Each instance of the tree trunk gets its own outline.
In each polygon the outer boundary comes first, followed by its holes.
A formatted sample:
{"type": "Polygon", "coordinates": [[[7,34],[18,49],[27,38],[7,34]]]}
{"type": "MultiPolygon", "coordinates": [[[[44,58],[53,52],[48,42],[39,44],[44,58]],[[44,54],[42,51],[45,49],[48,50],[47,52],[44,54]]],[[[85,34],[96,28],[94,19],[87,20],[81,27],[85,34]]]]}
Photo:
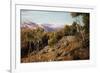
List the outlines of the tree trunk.
{"type": "Polygon", "coordinates": [[[31,41],[29,41],[29,46],[28,55],[29,61],[30,63],[30,59],[31,55],[30,56],[31,50],[31,41]]]}

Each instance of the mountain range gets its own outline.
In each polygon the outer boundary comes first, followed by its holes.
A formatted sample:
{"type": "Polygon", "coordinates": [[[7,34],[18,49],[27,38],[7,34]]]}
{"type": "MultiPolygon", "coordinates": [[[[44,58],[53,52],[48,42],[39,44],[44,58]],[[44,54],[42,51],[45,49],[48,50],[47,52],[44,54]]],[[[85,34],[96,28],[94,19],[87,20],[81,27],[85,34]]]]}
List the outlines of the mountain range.
{"type": "Polygon", "coordinates": [[[32,22],[23,22],[25,23],[21,24],[21,29],[29,29],[34,30],[32,29],[42,28],[47,32],[49,32],[61,29],[62,27],[63,29],[65,25],[53,24],[39,24],[32,22]]]}

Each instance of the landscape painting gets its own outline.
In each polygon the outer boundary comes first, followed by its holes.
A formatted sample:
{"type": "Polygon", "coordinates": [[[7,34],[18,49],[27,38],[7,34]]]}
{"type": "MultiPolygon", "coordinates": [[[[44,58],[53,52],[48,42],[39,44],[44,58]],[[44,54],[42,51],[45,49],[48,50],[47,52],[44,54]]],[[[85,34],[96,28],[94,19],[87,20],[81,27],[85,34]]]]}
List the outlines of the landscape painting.
{"type": "Polygon", "coordinates": [[[90,37],[89,39],[90,31],[90,13],[79,12],[61,11],[56,11],[38,10],[33,10],[21,9],[20,12],[20,47],[20,55],[21,63],[26,63],[43,62],[66,61],[66,62],[69,61],[87,60],[91,59],[90,58],[90,37]]]}

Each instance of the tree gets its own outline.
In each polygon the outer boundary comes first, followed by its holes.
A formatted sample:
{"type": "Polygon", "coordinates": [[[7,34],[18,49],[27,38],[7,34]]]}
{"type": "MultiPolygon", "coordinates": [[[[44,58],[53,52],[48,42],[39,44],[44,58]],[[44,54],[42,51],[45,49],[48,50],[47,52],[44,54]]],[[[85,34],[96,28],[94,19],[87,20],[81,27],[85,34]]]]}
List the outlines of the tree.
{"type": "Polygon", "coordinates": [[[70,31],[71,35],[75,35],[77,32],[77,22],[73,22],[71,26],[70,27],[71,30],[70,31]]]}
{"type": "MultiPolygon", "coordinates": [[[[89,26],[90,22],[89,24],[90,20],[89,22],[90,18],[89,19],[90,15],[89,13],[82,13],[72,12],[71,14],[74,19],[75,17],[77,21],[75,22],[79,23],[77,22],[81,22],[80,21],[79,16],[82,16],[82,22],[85,24],[82,26],[81,27],[80,23],[77,25],[77,29],[79,29],[79,33],[80,33],[83,39],[84,42],[85,36],[84,34],[89,34],[89,26]]],[[[89,37],[89,36],[88,35],[88,37],[89,37]]]]}
{"type": "Polygon", "coordinates": [[[77,24],[79,21],[80,23],[79,16],[82,16],[82,20],[84,24],[84,26],[83,26],[86,33],[89,33],[89,24],[90,20],[89,22],[90,18],[89,19],[90,15],[89,13],[82,13],[72,12],[71,15],[73,18],[77,18],[76,19],[77,24]]]}
{"type": "Polygon", "coordinates": [[[31,31],[27,33],[28,40],[28,44],[29,48],[28,52],[29,62],[30,60],[30,53],[32,49],[31,44],[34,39],[34,35],[32,34],[35,34],[31,31]]]}
{"type": "Polygon", "coordinates": [[[90,15],[89,13],[85,13],[83,16],[83,23],[85,24],[84,27],[86,33],[89,33],[89,30],[90,18],[89,19],[90,15]]]}
{"type": "Polygon", "coordinates": [[[65,36],[70,35],[70,26],[66,25],[65,24],[64,30],[64,34],[65,36]]]}
{"type": "Polygon", "coordinates": [[[57,44],[58,39],[57,38],[57,33],[56,32],[52,32],[50,37],[48,41],[48,45],[51,46],[53,46],[56,42],[57,44]]]}
{"type": "Polygon", "coordinates": [[[73,17],[77,17],[83,14],[84,13],[72,12],[71,13],[72,18],[73,17]]]}

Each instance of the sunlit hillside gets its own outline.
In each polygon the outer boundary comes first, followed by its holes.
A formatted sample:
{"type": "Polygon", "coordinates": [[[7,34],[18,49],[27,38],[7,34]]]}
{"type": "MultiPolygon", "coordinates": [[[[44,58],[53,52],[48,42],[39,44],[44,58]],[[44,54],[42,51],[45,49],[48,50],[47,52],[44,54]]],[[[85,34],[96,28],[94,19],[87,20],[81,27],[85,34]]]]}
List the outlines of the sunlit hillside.
{"type": "Polygon", "coordinates": [[[27,24],[23,26],[21,26],[21,61],[22,63],[37,62],[54,61],[59,61],[76,60],[88,60],[89,58],[89,34],[84,27],[85,26],[80,26],[82,25],[75,23],[77,22],[73,22],[73,24],[71,25],[67,25],[67,24],[60,28],[54,28],[56,29],[49,27],[51,26],[45,27],[45,28],[38,25],[39,24],[35,25],[32,24],[27,24]]]}

